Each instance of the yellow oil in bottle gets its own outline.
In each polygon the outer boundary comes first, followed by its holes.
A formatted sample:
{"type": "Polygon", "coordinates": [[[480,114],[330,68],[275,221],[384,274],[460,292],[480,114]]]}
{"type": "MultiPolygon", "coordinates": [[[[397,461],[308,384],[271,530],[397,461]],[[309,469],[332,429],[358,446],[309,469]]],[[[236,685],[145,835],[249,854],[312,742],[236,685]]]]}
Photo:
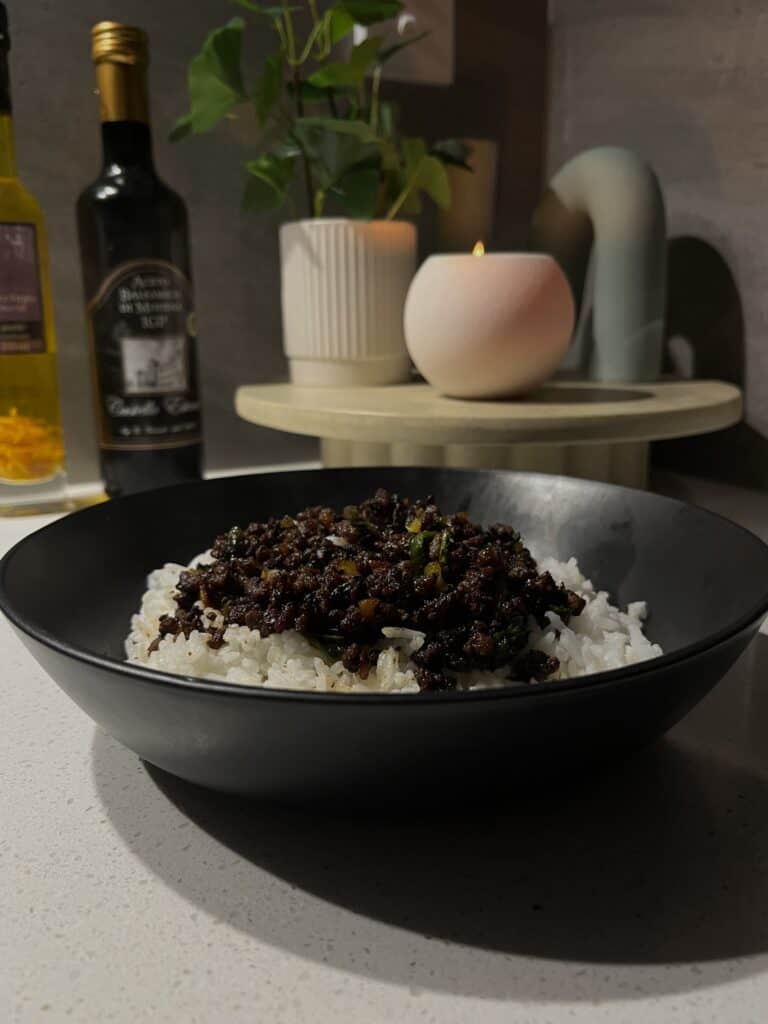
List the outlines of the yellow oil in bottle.
{"type": "MultiPolygon", "coordinates": [[[[15,346],[21,347],[16,339],[8,341],[3,338],[3,326],[0,322],[0,484],[19,484],[44,481],[60,472],[64,461],[57,382],[55,332],[50,314],[51,302],[44,223],[37,203],[19,182],[0,177],[0,239],[19,239],[17,224],[35,227],[40,271],[44,352],[12,351],[15,346]]],[[[0,114],[0,152],[2,148],[2,118],[0,114]]],[[[26,244],[31,235],[27,234],[19,244],[26,244]]]]}
{"type": "Polygon", "coordinates": [[[0,2],[0,513],[62,496],[64,481],[64,457],[56,369],[56,349],[45,225],[39,205],[17,177],[14,147],[7,62],[9,45],[5,10],[0,2]]]}

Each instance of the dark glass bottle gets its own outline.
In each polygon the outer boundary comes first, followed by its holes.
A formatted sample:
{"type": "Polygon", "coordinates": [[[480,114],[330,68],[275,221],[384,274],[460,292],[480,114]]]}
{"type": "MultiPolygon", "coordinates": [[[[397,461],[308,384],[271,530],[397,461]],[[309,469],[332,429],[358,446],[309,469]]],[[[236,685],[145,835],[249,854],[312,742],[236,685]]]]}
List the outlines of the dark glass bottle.
{"type": "Polygon", "coordinates": [[[107,492],[111,497],[201,477],[201,431],[186,209],[182,199],[157,177],[153,162],[146,90],[147,38],[140,29],[103,21],[92,29],[93,57],[96,66],[102,125],[103,166],[99,177],[78,197],[77,216],[103,475],[107,492]]]}

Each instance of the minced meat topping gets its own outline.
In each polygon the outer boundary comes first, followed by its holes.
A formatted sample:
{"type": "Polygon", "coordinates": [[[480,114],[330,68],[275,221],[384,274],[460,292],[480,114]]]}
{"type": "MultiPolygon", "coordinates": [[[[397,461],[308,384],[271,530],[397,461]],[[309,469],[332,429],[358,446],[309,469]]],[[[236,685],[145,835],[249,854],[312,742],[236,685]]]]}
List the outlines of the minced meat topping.
{"type": "Polygon", "coordinates": [[[431,498],[416,502],[381,489],[369,499],[338,512],[329,507],[311,507],[298,514],[233,528],[216,539],[212,551],[215,561],[182,572],[178,583],[176,615],[161,617],[155,648],[163,636],[207,632],[209,645],[221,648],[228,625],[245,625],[267,635],[295,629],[314,642],[328,655],[365,679],[376,662],[383,626],[403,627],[424,632],[424,645],[413,655],[419,686],[429,691],[455,688],[457,672],[509,668],[511,677],[524,680],[545,678],[558,669],[557,659],[526,649],[531,619],[543,627],[547,611],[555,612],[566,622],[584,608],[584,600],[541,572],[513,527],[499,524],[483,529],[464,514],[444,515],[431,498]],[[215,624],[205,620],[204,607],[221,612],[215,624]]]}

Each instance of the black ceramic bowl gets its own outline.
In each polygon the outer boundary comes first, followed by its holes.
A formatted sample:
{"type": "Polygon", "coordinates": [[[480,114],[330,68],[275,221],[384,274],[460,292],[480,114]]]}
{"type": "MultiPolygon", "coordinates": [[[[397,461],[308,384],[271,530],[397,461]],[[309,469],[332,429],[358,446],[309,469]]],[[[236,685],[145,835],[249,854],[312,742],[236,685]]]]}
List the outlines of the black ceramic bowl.
{"type": "Polygon", "coordinates": [[[595,758],[629,752],[665,732],[714,686],[745,647],[768,609],[768,547],[744,529],[698,508],[647,493],[575,479],[507,472],[385,468],[294,472],[223,479],[140,494],[71,515],[24,539],[0,563],[0,605],[33,655],[73,700],[107,731],[146,760],[185,779],[211,787],[285,799],[445,791],[466,782],[478,788],[487,780],[523,782],[551,772],[569,772],[595,758]],[[644,598],[652,611],[646,632],[666,650],[663,657],[632,667],[569,681],[483,692],[400,695],[315,694],[247,688],[168,675],[123,663],[123,641],[149,571],[167,561],[186,562],[230,526],[320,503],[338,506],[362,499],[380,485],[416,497],[432,493],[447,511],[466,510],[474,520],[511,522],[531,541],[561,558],[577,555],[583,572],[622,604],[644,598]]]}

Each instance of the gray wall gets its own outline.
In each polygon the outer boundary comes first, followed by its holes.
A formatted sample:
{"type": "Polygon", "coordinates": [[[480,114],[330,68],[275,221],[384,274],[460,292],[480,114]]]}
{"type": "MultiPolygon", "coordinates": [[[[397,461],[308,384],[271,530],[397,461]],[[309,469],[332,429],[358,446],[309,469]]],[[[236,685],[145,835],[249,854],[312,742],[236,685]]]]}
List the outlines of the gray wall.
{"type": "MultiPolygon", "coordinates": [[[[240,383],[285,379],[286,369],[280,346],[279,279],[276,219],[240,214],[241,166],[250,129],[244,122],[231,122],[216,134],[170,145],[167,130],[186,105],[185,68],[207,31],[237,13],[227,0],[8,0],[13,39],[12,64],[19,158],[22,175],[43,206],[49,227],[66,433],[71,476],[78,481],[97,476],[74,216],[75,196],[99,171],[99,134],[93,72],[89,54],[89,28],[97,20],[112,19],[140,25],[149,31],[151,47],[150,87],[157,163],[162,175],[183,195],[189,208],[199,327],[208,463],[215,468],[315,457],[315,442],[253,427],[238,420],[232,408],[233,389],[240,383]]],[[[500,141],[501,171],[496,235],[498,244],[521,244],[541,182],[546,91],[546,0],[533,0],[522,8],[496,0],[456,0],[456,83],[450,87],[392,85],[392,92],[402,104],[406,128],[436,137],[444,134],[487,135],[500,141]]],[[[421,251],[428,252],[430,231],[426,222],[421,251]]],[[[249,42],[255,57],[260,43],[249,42]]]]}
{"type": "MultiPolygon", "coordinates": [[[[768,89],[768,10],[762,0],[550,0],[550,99],[546,140],[550,171],[581,148],[604,143],[626,144],[642,153],[658,169],[667,199],[670,227],[670,330],[692,344],[696,373],[735,379],[747,387],[748,425],[708,440],[664,446],[658,459],[694,471],[725,474],[744,482],[768,484],[768,348],[763,339],[768,316],[768,122],[765,99],[768,89]]],[[[23,176],[45,207],[50,233],[66,429],[72,475],[78,480],[95,475],[95,458],[73,209],[77,193],[96,173],[99,162],[98,125],[88,38],[90,24],[107,17],[139,24],[150,30],[153,58],[151,80],[157,161],[163,175],[185,196],[190,212],[200,334],[209,464],[219,467],[313,456],[314,443],[239,423],[232,410],[232,392],[239,382],[283,379],[286,367],[280,350],[277,218],[243,217],[239,210],[243,125],[234,123],[215,135],[172,146],[165,140],[168,127],[184,106],[184,67],[207,30],[230,16],[234,8],[223,0],[8,0],[14,39],[12,58],[19,156],[23,176]]],[[[501,144],[502,160],[496,243],[520,246],[541,181],[544,147],[546,50],[544,0],[518,6],[494,0],[459,0],[457,7],[457,81],[450,89],[396,86],[412,129],[497,136],[501,144]]]]}
{"type": "Polygon", "coordinates": [[[608,143],[629,146],[647,158],[660,175],[668,206],[670,245],[670,334],[686,339],[692,348],[696,374],[718,376],[745,384],[747,396],[747,424],[709,439],[661,446],[657,461],[701,473],[726,476],[743,483],[768,485],[768,244],[768,7],[765,0],[551,0],[550,114],[548,136],[548,163],[551,171],[583,148],[608,143]]]}
{"type": "Polygon", "coordinates": [[[236,10],[224,0],[44,0],[8,0],[12,39],[12,74],[18,156],[22,177],[44,207],[49,231],[56,319],[60,348],[60,371],[69,469],[72,480],[96,479],[97,471],[74,212],[77,193],[97,174],[100,162],[98,109],[89,50],[89,28],[98,20],[119,20],[142,26],[150,32],[151,55],[150,80],[156,159],[161,175],[185,198],[189,211],[199,329],[208,464],[218,468],[315,456],[313,441],[259,429],[237,420],[231,404],[236,384],[283,378],[286,372],[280,344],[279,291],[276,219],[240,215],[242,127],[234,123],[213,138],[196,138],[173,146],[166,140],[169,127],[186,106],[185,67],[209,29],[229,19],[236,10]]]}

